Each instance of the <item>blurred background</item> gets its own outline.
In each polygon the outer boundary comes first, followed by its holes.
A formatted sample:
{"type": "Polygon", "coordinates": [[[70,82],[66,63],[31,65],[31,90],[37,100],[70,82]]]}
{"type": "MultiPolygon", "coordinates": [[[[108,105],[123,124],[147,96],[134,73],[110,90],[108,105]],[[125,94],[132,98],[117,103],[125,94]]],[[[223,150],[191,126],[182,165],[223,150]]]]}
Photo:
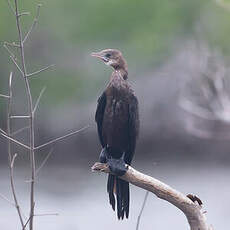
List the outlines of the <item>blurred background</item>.
{"type": "MultiPolygon", "coordinates": [[[[82,1],[71,0],[39,1],[20,1],[20,9],[31,12],[31,16],[24,16],[21,20],[24,32],[29,28],[35,15],[37,3],[42,3],[39,22],[25,46],[25,51],[28,71],[32,72],[51,64],[55,64],[55,68],[30,78],[34,101],[38,97],[42,87],[47,86],[36,114],[36,145],[42,144],[57,137],[90,124],[89,128],[53,146],[54,150],[47,162],[40,172],[36,185],[36,213],[59,213],[58,216],[35,217],[35,229],[95,229],[135,229],[137,218],[146,192],[131,185],[131,214],[128,220],[118,221],[115,214],[109,206],[106,191],[106,175],[91,173],[90,168],[98,158],[100,150],[94,119],[97,99],[107,84],[112,70],[99,61],[90,57],[90,52],[108,48],[116,48],[122,51],[129,65],[129,80],[133,87],[139,100],[140,112],[141,130],[133,165],[137,169],[161,180],[184,193],[193,193],[202,199],[209,223],[213,224],[215,229],[226,229],[230,224],[228,216],[230,201],[229,195],[230,189],[229,179],[230,173],[230,77],[229,66],[230,48],[229,44],[230,30],[230,0],[195,0],[191,1],[181,0],[144,0],[140,1],[134,0],[88,0],[82,1]]],[[[18,40],[14,17],[8,8],[7,1],[0,1],[0,93],[8,94],[8,80],[10,71],[14,71],[13,86],[13,115],[27,114],[25,88],[18,72],[10,62],[7,52],[3,47],[3,41],[13,42],[18,40]]],[[[188,229],[188,224],[183,214],[171,205],[150,194],[142,217],[140,229],[167,229],[172,226],[179,230],[188,229]]],[[[25,150],[14,145],[14,151],[18,153],[15,168],[15,177],[18,195],[25,214],[28,214],[29,186],[26,182],[30,177],[28,155],[25,150]]],[[[9,176],[7,164],[7,141],[0,136],[0,193],[11,199],[9,176]]],[[[4,200],[0,198],[0,229],[19,229],[19,223],[15,209],[4,200]]],[[[6,100],[0,97],[0,127],[6,130],[6,100]]],[[[50,151],[51,145],[36,153],[36,162],[38,167],[50,151]]],[[[27,125],[27,121],[16,119],[12,121],[14,131],[27,125]]],[[[15,137],[25,143],[29,139],[26,131],[15,137]]]]}

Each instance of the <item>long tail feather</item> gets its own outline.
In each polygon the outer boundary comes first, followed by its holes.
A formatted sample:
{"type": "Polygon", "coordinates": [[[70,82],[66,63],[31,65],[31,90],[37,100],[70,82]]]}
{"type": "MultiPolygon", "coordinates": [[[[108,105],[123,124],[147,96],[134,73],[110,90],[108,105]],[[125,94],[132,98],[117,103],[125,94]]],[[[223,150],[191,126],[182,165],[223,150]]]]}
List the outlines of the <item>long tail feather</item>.
{"type": "Polygon", "coordinates": [[[115,209],[115,204],[117,208],[117,215],[118,219],[123,219],[125,215],[127,219],[129,215],[129,198],[130,200],[129,193],[129,183],[125,181],[120,179],[113,175],[109,175],[108,180],[107,187],[107,191],[109,194],[109,201],[114,211],[115,209]],[[115,199],[114,192],[116,196],[116,202],[115,199]]]}
{"type": "Polygon", "coordinates": [[[115,212],[115,201],[114,192],[115,176],[111,175],[109,175],[108,178],[107,187],[107,191],[109,195],[109,200],[112,207],[115,212]]]}

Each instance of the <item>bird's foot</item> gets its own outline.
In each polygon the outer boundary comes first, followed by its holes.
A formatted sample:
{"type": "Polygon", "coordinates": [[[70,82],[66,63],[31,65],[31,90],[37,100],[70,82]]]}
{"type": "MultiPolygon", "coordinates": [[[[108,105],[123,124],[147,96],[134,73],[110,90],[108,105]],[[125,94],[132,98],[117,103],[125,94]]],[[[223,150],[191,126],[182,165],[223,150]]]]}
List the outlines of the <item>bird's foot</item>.
{"type": "Polygon", "coordinates": [[[94,173],[96,171],[100,172],[104,172],[109,173],[110,171],[108,164],[97,162],[91,167],[91,169],[94,173]]]}
{"type": "Polygon", "coordinates": [[[107,153],[106,148],[103,148],[101,151],[99,158],[99,162],[102,163],[106,163],[107,161],[107,153]]]}
{"type": "Polygon", "coordinates": [[[125,174],[127,172],[128,168],[123,159],[115,159],[112,158],[108,159],[108,163],[107,161],[110,171],[111,169],[111,172],[117,176],[121,176],[125,174]]]}

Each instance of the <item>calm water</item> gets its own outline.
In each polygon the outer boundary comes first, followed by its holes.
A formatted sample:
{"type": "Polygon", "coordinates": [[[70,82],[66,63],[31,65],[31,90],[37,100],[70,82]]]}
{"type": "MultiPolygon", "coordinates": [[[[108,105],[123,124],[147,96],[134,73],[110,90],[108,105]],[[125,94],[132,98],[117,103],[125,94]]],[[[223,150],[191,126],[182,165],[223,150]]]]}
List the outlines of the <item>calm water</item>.
{"type": "MultiPolygon", "coordinates": [[[[119,230],[135,229],[137,217],[145,194],[146,192],[131,185],[131,214],[129,220],[121,221],[117,220],[115,214],[109,206],[105,187],[106,181],[106,175],[97,173],[93,173],[89,170],[67,166],[45,166],[39,175],[36,187],[36,214],[49,213],[58,213],[58,216],[51,216],[35,217],[35,229],[40,229],[59,230],[66,229],[71,230],[84,229],[102,229],[119,230]]],[[[161,164],[154,165],[148,162],[136,165],[136,168],[156,177],[184,193],[195,193],[201,198],[204,204],[204,210],[207,210],[207,214],[208,222],[213,224],[216,229],[229,229],[230,223],[229,215],[230,197],[230,185],[229,181],[230,169],[219,165],[210,165],[205,167],[194,164],[175,165],[161,164]]],[[[159,229],[173,229],[182,230],[189,229],[186,219],[182,213],[171,205],[166,202],[156,198],[154,195],[150,194],[141,220],[140,229],[146,230],[159,229]]],[[[14,208],[4,200],[0,198],[0,229],[9,230],[13,230],[20,229],[19,222],[14,208]]],[[[28,193],[29,185],[25,182],[28,178],[27,171],[16,168],[15,172],[19,197],[25,214],[28,214],[28,193]]],[[[9,187],[8,172],[7,168],[0,168],[0,192],[10,198],[9,187]]]]}

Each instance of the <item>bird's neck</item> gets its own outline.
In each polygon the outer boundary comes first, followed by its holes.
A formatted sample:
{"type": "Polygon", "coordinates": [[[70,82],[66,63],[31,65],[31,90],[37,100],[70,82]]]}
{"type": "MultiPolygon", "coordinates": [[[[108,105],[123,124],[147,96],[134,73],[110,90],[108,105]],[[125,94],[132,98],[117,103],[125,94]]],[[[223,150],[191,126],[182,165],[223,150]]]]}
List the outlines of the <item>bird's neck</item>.
{"type": "Polygon", "coordinates": [[[120,64],[114,68],[114,72],[120,73],[118,74],[125,80],[129,79],[128,78],[128,68],[127,64],[125,60],[121,60],[120,64]]]}
{"type": "Polygon", "coordinates": [[[119,69],[115,69],[114,72],[115,73],[114,76],[119,76],[123,78],[125,80],[129,79],[128,78],[128,71],[125,69],[121,68],[119,69]]]}

